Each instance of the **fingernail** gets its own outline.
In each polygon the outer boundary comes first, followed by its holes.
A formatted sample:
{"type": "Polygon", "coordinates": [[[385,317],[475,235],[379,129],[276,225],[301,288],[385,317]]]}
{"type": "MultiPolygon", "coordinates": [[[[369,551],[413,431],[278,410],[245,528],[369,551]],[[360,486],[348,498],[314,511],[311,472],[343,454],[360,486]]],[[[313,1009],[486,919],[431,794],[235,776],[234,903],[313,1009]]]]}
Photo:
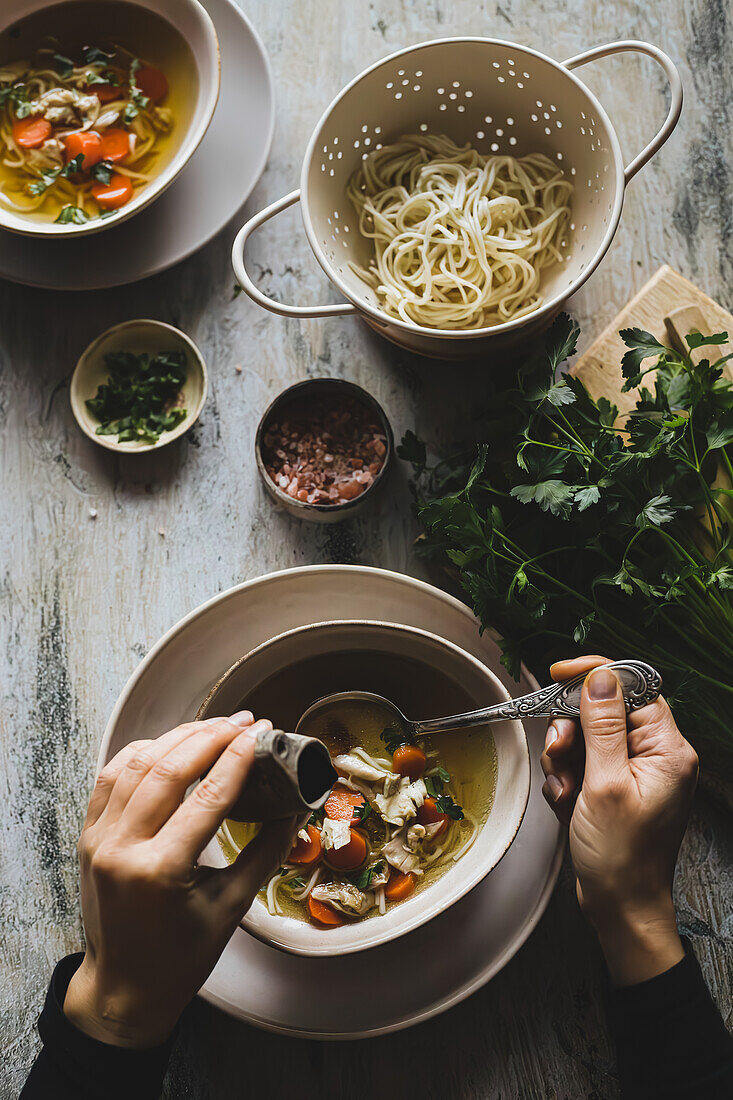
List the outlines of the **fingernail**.
{"type": "Polygon", "coordinates": [[[545,750],[549,749],[550,746],[557,740],[559,735],[557,729],[553,724],[547,730],[545,745],[545,750]]]}
{"type": "Polygon", "coordinates": [[[229,721],[238,726],[243,728],[253,723],[253,714],[247,710],[243,710],[230,716],[229,721]]]}
{"type": "Polygon", "coordinates": [[[596,701],[612,699],[616,696],[618,685],[618,680],[613,672],[605,668],[600,668],[591,673],[588,686],[588,697],[596,701]]]}
{"type": "Polygon", "coordinates": [[[563,786],[561,781],[554,775],[549,775],[547,778],[547,786],[554,801],[557,801],[563,793],[563,786]]]}

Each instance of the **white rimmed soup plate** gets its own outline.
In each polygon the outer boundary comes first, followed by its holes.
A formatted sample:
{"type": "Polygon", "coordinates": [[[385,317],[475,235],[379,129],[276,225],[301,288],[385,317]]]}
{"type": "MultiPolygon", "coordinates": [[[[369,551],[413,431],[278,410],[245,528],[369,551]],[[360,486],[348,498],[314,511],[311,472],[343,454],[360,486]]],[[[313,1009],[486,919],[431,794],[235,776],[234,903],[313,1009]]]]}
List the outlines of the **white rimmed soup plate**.
{"type": "MultiPolygon", "coordinates": [[[[511,698],[499,680],[484,664],[464,650],[430,632],[387,622],[346,620],[318,623],[288,631],[258,646],[230,667],[210,692],[197,713],[199,719],[230,714],[245,706],[285,729],[294,729],[300,715],[315,699],[330,692],[358,688],[384,694],[413,714],[422,708],[425,717],[435,716],[442,701],[446,714],[470,706],[484,706],[511,698]]],[[[475,753],[482,766],[495,767],[495,786],[491,808],[471,848],[439,876],[402,903],[390,907],[386,913],[331,929],[321,929],[294,917],[270,913],[260,895],[240,923],[246,931],[266,943],[292,953],[316,957],[348,954],[380,945],[412,931],[450,907],[472,889],[498,864],[515,839],[524,815],[530,790],[530,762],[525,730],[520,722],[503,722],[493,739],[490,731],[478,728],[470,736],[484,739],[485,751],[475,753]]],[[[202,862],[221,867],[227,863],[219,838],[215,836],[202,855],[202,862]]]]}

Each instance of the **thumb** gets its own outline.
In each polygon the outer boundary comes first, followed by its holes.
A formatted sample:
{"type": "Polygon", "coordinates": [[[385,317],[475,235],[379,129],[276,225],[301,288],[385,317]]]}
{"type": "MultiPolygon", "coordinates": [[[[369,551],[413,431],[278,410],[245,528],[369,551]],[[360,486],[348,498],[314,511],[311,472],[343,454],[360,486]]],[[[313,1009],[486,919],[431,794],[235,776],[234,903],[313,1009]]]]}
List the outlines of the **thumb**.
{"type": "Polygon", "coordinates": [[[592,785],[598,785],[607,780],[610,774],[619,775],[628,765],[627,726],[625,705],[619,680],[613,671],[605,666],[592,671],[586,679],[582,691],[580,707],[581,722],[586,746],[585,779],[592,785]]]}
{"type": "Polygon", "coordinates": [[[292,847],[296,831],[300,825],[300,818],[290,817],[265,823],[255,838],[244,848],[231,866],[219,872],[223,879],[220,883],[220,898],[223,904],[234,911],[241,917],[250,907],[255,897],[265,880],[284,862],[292,847]]]}

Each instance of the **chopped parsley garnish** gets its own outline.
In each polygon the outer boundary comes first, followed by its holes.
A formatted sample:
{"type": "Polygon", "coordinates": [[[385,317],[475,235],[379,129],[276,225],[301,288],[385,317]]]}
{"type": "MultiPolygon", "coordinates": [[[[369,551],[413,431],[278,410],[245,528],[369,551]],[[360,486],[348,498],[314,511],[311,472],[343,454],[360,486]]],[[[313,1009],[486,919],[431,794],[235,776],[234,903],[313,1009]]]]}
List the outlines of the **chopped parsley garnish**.
{"type": "Polygon", "coordinates": [[[73,223],[76,224],[83,224],[89,220],[89,216],[84,210],[79,207],[69,204],[70,205],[64,206],[55,220],[56,223],[65,224],[73,223]]]}
{"type": "Polygon", "coordinates": [[[440,813],[445,814],[453,820],[457,821],[463,819],[465,815],[462,807],[454,802],[453,798],[448,794],[441,794],[436,799],[436,807],[440,813]]]}
{"type": "Polygon", "coordinates": [[[354,813],[361,823],[369,816],[372,811],[372,808],[369,802],[365,800],[363,803],[354,807],[354,813]]]}
{"type": "Polygon", "coordinates": [[[307,824],[315,827],[320,828],[323,822],[325,815],[325,808],[321,807],[320,809],[314,810],[311,814],[307,824]]]}
{"type": "Polygon", "coordinates": [[[63,79],[67,78],[72,72],[75,66],[73,61],[64,55],[58,53],[54,53],[52,59],[55,68],[60,77],[63,79]]]}
{"type": "Polygon", "coordinates": [[[380,735],[380,739],[384,742],[389,752],[393,754],[401,746],[415,743],[415,741],[404,727],[400,726],[395,723],[385,728],[380,735]]]}
{"type": "Polygon", "coordinates": [[[103,160],[93,166],[90,173],[93,179],[106,186],[110,183],[113,169],[112,163],[103,160]]]}
{"type": "Polygon", "coordinates": [[[136,79],[136,73],[141,67],[141,61],[137,58],[133,58],[130,64],[129,75],[129,87],[130,99],[125,109],[123,117],[125,122],[130,122],[138,115],[139,110],[147,108],[150,102],[149,97],[146,96],[138,85],[136,79]]]}
{"type": "Polygon", "coordinates": [[[27,87],[23,83],[10,84],[0,88],[0,110],[8,105],[12,105],[14,109],[15,117],[20,120],[31,114],[31,102],[28,95],[27,87]]]}
{"type": "Polygon", "coordinates": [[[444,784],[450,782],[450,775],[443,767],[438,767],[433,774],[423,776],[424,782],[429,795],[436,798],[441,795],[444,784]]]}
{"type": "Polygon", "coordinates": [[[147,443],[156,443],[163,431],[171,430],[186,417],[187,409],[173,405],[178,398],[187,376],[186,357],[184,352],[160,352],[151,358],[147,353],[119,352],[105,355],[105,362],[110,374],[107,382],[99,386],[96,396],[86,402],[87,406],[101,421],[97,435],[118,435],[118,442],[137,441],[147,443]]]}
{"type": "Polygon", "coordinates": [[[116,56],[115,51],[106,51],[100,47],[96,46],[84,47],[83,56],[83,64],[88,65],[99,63],[105,64],[116,56]]]}
{"type": "Polygon", "coordinates": [[[59,167],[41,172],[41,178],[28,185],[28,192],[36,196],[42,194],[60,177],[67,178],[82,171],[83,169],[84,154],[80,153],[75,157],[64,167],[59,167]]]}
{"type": "Polygon", "coordinates": [[[344,875],[344,878],[359,889],[365,891],[369,888],[372,878],[376,875],[380,874],[384,867],[384,860],[380,860],[372,865],[353,875],[344,875]]]}
{"type": "Polygon", "coordinates": [[[102,85],[110,87],[119,87],[120,83],[118,75],[112,70],[106,69],[98,73],[90,73],[86,80],[87,86],[102,85]]]}

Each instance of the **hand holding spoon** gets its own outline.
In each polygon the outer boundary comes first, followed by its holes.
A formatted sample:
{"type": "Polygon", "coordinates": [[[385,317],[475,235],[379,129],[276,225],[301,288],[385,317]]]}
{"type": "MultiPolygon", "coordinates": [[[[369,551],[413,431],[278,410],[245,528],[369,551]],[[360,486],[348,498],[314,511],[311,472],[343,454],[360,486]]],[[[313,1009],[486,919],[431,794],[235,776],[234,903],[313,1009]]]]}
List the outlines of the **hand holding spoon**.
{"type": "MultiPolygon", "coordinates": [[[[393,702],[375,693],[354,691],[335,693],[319,699],[308,708],[301,717],[296,728],[297,733],[304,721],[320,710],[333,704],[355,700],[377,704],[391,712],[395,720],[409,737],[418,737],[500,721],[559,716],[579,718],[582,687],[586,678],[584,674],[569,680],[548,686],[529,694],[481,709],[460,714],[420,721],[412,721],[405,716],[393,702]]],[[[621,684],[627,711],[636,710],[654,701],[661,691],[662,682],[660,674],[646,663],[635,660],[623,660],[610,663],[606,666],[615,672],[621,684]]]]}

